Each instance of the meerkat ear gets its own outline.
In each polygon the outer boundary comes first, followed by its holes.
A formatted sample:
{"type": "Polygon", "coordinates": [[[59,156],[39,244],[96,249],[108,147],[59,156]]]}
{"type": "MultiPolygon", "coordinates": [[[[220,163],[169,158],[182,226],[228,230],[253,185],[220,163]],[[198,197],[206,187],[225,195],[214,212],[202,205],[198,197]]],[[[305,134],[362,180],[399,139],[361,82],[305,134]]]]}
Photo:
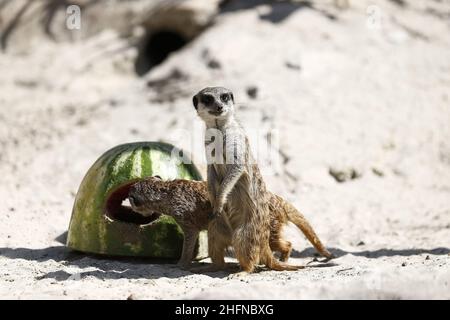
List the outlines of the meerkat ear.
{"type": "Polygon", "coordinates": [[[198,103],[198,99],[196,95],[193,97],[193,104],[196,110],[197,110],[198,103]]]}
{"type": "Polygon", "coordinates": [[[161,180],[162,180],[161,176],[157,175],[156,175],[153,177],[161,180]]]}
{"type": "Polygon", "coordinates": [[[234,104],[234,97],[233,93],[230,93],[231,99],[234,104]]]}

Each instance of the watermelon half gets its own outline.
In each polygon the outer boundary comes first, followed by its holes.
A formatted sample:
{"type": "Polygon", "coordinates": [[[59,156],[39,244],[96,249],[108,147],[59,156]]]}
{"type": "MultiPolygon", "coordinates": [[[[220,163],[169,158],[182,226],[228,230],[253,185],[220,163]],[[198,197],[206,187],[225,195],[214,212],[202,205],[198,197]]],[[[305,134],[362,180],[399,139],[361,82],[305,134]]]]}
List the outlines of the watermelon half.
{"type": "MultiPolygon", "coordinates": [[[[131,185],[140,178],[157,175],[164,179],[170,180],[175,178],[195,180],[202,180],[201,174],[193,164],[189,164],[185,154],[183,164],[178,157],[173,155],[182,154],[182,151],[169,144],[160,142],[139,142],[120,145],[111,149],[102,155],[90,168],[82,181],[76,196],[68,233],[67,246],[72,249],[83,252],[116,256],[135,256],[159,258],[179,258],[181,254],[183,238],[182,230],[176,223],[174,219],[168,216],[154,215],[150,217],[143,217],[135,213],[128,207],[124,203],[131,185]]],[[[206,235],[202,234],[199,239],[197,251],[199,255],[205,256],[207,251],[207,244],[206,235]]]]}

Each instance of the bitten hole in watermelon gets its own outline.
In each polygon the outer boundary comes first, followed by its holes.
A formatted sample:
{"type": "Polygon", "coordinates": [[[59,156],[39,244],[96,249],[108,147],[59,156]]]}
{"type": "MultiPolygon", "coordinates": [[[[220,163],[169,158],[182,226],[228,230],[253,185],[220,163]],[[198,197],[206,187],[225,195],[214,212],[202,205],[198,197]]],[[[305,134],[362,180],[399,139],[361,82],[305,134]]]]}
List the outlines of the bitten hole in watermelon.
{"type": "Polygon", "coordinates": [[[148,224],[158,219],[160,215],[155,213],[151,216],[146,217],[134,212],[131,208],[127,203],[127,199],[130,188],[133,182],[129,183],[119,187],[110,194],[106,202],[105,211],[105,215],[111,219],[117,221],[142,225],[148,224]]]}

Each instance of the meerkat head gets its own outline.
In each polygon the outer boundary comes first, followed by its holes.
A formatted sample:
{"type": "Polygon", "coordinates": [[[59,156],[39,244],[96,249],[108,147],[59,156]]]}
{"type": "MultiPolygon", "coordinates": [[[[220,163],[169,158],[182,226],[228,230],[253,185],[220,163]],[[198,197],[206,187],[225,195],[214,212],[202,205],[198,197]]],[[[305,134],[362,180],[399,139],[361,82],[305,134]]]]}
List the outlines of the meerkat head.
{"type": "Polygon", "coordinates": [[[153,176],[140,180],[132,185],[129,191],[128,195],[128,199],[131,206],[132,210],[142,215],[146,216],[150,216],[154,214],[159,203],[162,199],[161,198],[160,184],[163,180],[158,176],[153,176]]]}
{"type": "Polygon", "coordinates": [[[198,92],[193,98],[193,104],[199,116],[205,121],[209,120],[222,119],[226,118],[233,114],[234,110],[234,97],[232,91],[228,89],[221,87],[207,87],[198,92]]]}

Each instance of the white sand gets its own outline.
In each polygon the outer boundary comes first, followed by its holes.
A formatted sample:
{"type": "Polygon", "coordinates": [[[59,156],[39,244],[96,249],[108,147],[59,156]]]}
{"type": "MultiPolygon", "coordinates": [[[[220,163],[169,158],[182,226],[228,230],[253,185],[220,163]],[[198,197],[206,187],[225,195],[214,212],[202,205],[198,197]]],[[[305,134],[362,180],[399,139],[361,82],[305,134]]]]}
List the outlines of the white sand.
{"type": "MultiPolygon", "coordinates": [[[[115,32],[106,30],[86,40],[59,43],[33,38],[34,45],[0,54],[0,298],[125,299],[131,295],[137,299],[194,298],[321,298],[450,298],[450,31],[448,2],[410,1],[405,9],[389,1],[353,1],[351,9],[340,11],[327,4],[317,6],[338,18],[334,21],[320,11],[283,4],[273,7],[277,22],[269,20],[270,8],[265,6],[223,14],[216,19],[216,24],[148,74],[152,80],[167,76],[175,67],[189,77],[185,80],[175,80],[158,92],[133,73],[136,49],[112,50],[128,45],[126,40],[119,40],[115,32]],[[195,275],[168,264],[156,264],[146,261],[103,259],[71,253],[56,239],[67,230],[75,194],[85,172],[102,152],[120,143],[144,140],[168,140],[193,152],[199,163],[203,158],[201,135],[202,125],[191,106],[191,96],[203,86],[222,85],[233,89],[240,108],[238,113],[247,129],[263,137],[272,129],[279,134],[281,151],[288,161],[272,172],[265,167],[266,179],[270,189],[293,201],[311,222],[324,242],[338,257],[332,267],[315,267],[295,272],[261,272],[242,279],[228,279],[226,272],[207,275],[195,275]],[[330,168],[357,171],[361,177],[338,184],[329,173],[330,168]],[[366,25],[368,3],[376,4],[383,14],[380,23],[366,25]],[[203,54],[204,50],[221,64],[221,69],[209,69],[203,54]],[[155,102],[162,92],[175,94],[176,101],[155,102]],[[201,136],[176,139],[182,130],[192,133],[194,128],[201,136]],[[258,97],[252,100],[246,93],[246,88],[257,85],[258,97]]],[[[295,248],[290,261],[294,264],[306,264],[314,258],[314,251],[298,230],[291,227],[285,231],[295,248]]]]}

